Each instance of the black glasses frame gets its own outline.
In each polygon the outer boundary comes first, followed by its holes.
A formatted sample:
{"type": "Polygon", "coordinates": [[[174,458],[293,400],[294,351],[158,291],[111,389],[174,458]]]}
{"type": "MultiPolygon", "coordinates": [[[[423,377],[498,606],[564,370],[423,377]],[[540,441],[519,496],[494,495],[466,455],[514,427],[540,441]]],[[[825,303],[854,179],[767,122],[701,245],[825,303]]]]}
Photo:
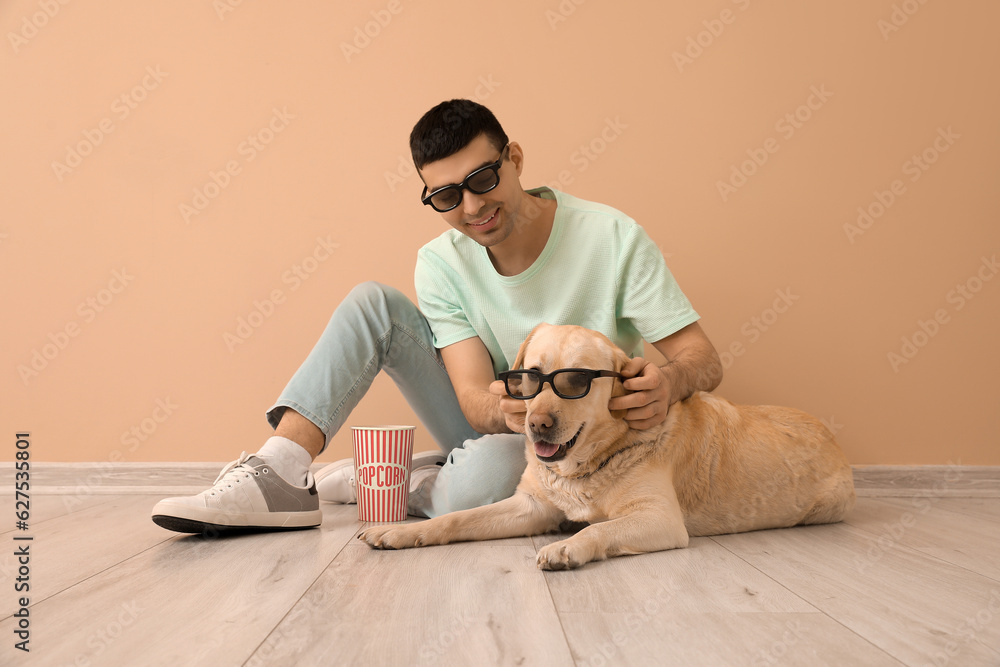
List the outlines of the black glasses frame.
{"type": "Polygon", "coordinates": [[[421,200],[424,205],[429,205],[439,212],[447,212],[459,206],[463,198],[463,190],[467,189],[475,194],[484,194],[496,188],[500,181],[499,171],[508,152],[509,142],[503,149],[497,161],[475,170],[466,177],[461,184],[452,184],[439,188],[428,194],[426,185],[423,189],[421,196],[421,200]],[[495,183],[490,187],[480,191],[469,186],[469,180],[486,171],[493,171],[496,178],[495,183]],[[436,195],[449,190],[456,190],[458,194],[458,200],[454,205],[444,208],[440,208],[434,204],[432,200],[436,195]]]}
{"type": "Polygon", "coordinates": [[[614,371],[579,368],[564,368],[545,374],[533,369],[520,369],[501,372],[497,377],[504,381],[505,389],[510,397],[520,400],[528,400],[540,394],[544,387],[544,383],[548,383],[557,396],[564,399],[577,399],[585,397],[591,389],[592,381],[597,378],[606,377],[624,378],[622,374],[614,371]],[[576,373],[585,375],[588,379],[586,390],[582,393],[577,395],[569,395],[561,393],[556,387],[554,380],[556,376],[563,373],[576,373]],[[512,375],[529,374],[538,381],[538,390],[531,395],[516,395],[510,390],[509,380],[512,375]]]}

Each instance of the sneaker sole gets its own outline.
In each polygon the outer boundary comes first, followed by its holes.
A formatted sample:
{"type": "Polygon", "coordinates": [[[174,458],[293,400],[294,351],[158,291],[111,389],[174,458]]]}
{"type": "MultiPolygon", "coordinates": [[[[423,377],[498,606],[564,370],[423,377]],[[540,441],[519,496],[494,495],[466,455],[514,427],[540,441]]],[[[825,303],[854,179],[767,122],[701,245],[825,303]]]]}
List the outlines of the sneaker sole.
{"type": "Polygon", "coordinates": [[[195,533],[258,530],[274,530],[297,529],[316,527],[322,524],[322,513],[319,509],[310,511],[288,512],[224,513],[214,509],[183,506],[163,507],[159,504],[153,509],[152,518],[153,522],[164,528],[178,532],[195,533]],[[170,514],[162,513],[169,510],[170,514]]]}
{"type": "Polygon", "coordinates": [[[237,526],[216,524],[189,520],[165,515],[155,515],[151,518],[158,526],[175,532],[208,536],[215,535],[233,535],[243,533],[306,530],[317,527],[317,525],[272,527],[268,526],[237,526]]]}

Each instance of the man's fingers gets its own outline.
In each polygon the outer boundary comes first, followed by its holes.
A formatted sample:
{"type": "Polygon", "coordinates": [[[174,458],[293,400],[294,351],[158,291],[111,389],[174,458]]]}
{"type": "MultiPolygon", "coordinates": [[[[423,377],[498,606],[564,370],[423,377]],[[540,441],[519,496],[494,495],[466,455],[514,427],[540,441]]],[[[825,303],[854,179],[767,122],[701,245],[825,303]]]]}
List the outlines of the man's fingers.
{"type": "Polygon", "coordinates": [[[609,401],[609,410],[628,410],[646,405],[650,403],[650,397],[642,391],[629,394],[613,398],[609,401]]]}
{"type": "Polygon", "coordinates": [[[501,409],[507,413],[526,413],[526,402],[513,399],[501,399],[501,409]]]}
{"type": "Polygon", "coordinates": [[[497,380],[492,382],[489,386],[489,393],[496,395],[503,396],[507,396],[505,384],[502,380],[497,380]]]}
{"type": "Polygon", "coordinates": [[[657,383],[653,379],[643,375],[640,375],[633,378],[627,379],[622,383],[626,390],[638,392],[652,389],[656,387],[657,383]]]}
{"type": "Polygon", "coordinates": [[[631,410],[626,413],[625,419],[631,429],[641,430],[651,428],[663,422],[667,416],[667,412],[660,410],[652,404],[642,408],[631,410]]]}
{"type": "Polygon", "coordinates": [[[625,418],[627,422],[637,421],[641,421],[653,418],[659,413],[662,413],[661,407],[658,402],[629,410],[626,414],[625,418]]]}
{"type": "Polygon", "coordinates": [[[622,396],[613,398],[609,402],[608,407],[610,411],[617,411],[629,409],[631,406],[626,404],[625,402],[630,396],[622,396]]]}
{"type": "Polygon", "coordinates": [[[623,382],[626,389],[635,391],[655,389],[660,385],[662,373],[654,364],[646,364],[641,371],[641,373],[623,382]]]}
{"type": "Polygon", "coordinates": [[[667,419],[671,406],[663,401],[657,401],[649,406],[656,408],[647,412],[646,407],[643,408],[627,411],[625,419],[631,429],[643,430],[655,427],[661,424],[667,419]]]}
{"type": "Polygon", "coordinates": [[[627,422],[630,428],[636,430],[645,430],[657,425],[664,419],[660,418],[652,418],[640,421],[629,421],[627,422]]]}
{"type": "Polygon", "coordinates": [[[623,368],[621,372],[627,379],[638,375],[646,365],[647,362],[641,357],[636,357],[629,360],[629,361],[623,368]]]}

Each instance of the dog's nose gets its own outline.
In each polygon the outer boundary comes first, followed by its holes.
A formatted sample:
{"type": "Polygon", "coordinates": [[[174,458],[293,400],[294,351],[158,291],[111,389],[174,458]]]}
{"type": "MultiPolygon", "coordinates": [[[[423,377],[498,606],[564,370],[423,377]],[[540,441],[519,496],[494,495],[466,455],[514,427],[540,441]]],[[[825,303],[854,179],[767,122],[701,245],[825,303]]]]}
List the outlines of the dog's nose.
{"type": "Polygon", "coordinates": [[[537,434],[544,434],[553,428],[555,423],[555,419],[550,413],[540,412],[533,412],[528,418],[528,422],[531,430],[537,434]]]}

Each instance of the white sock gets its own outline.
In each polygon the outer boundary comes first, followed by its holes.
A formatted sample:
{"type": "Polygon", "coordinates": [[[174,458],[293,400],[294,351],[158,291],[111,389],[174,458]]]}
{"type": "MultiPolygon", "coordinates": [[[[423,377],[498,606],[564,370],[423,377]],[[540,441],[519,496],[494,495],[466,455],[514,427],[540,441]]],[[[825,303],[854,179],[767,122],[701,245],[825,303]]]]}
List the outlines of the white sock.
{"type": "Polygon", "coordinates": [[[282,478],[289,483],[298,486],[305,486],[312,458],[305,449],[290,439],[278,436],[271,436],[257,453],[257,456],[267,461],[282,478]]]}

